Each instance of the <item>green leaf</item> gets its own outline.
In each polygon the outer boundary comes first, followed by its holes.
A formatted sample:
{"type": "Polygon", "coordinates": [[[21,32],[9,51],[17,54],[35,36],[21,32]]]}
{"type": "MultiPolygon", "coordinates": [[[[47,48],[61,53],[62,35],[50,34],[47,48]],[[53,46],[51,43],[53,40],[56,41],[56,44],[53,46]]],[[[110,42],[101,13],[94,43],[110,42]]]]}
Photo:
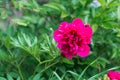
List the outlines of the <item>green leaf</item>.
{"type": "Polygon", "coordinates": [[[41,74],[39,73],[35,75],[33,79],[34,80],[40,80],[41,74]]]}
{"type": "Polygon", "coordinates": [[[76,73],[72,71],[68,70],[66,73],[65,71],[61,78],[63,80],[67,73],[70,73],[75,79],[76,80],[78,79],[79,75],[76,73]]]}
{"type": "Polygon", "coordinates": [[[12,78],[16,78],[20,75],[16,72],[10,72],[6,75],[10,75],[12,78]]]}
{"type": "Polygon", "coordinates": [[[114,22],[109,22],[111,21],[107,22],[104,22],[103,27],[107,29],[116,28],[117,28],[119,27],[118,23],[114,22]]]}
{"type": "Polygon", "coordinates": [[[118,20],[120,23],[120,14],[119,16],[120,12],[120,5],[117,9],[117,12],[118,20]]]}
{"type": "Polygon", "coordinates": [[[74,64],[73,60],[68,59],[66,58],[62,58],[62,62],[69,64],[74,65],[74,64]]]}
{"type": "Polygon", "coordinates": [[[3,11],[1,14],[2,19],[6,19],[8,16],[9,15],[5,12],[7,11],[3,11]]]}
{"type": "Polygon", "coordinates": [[[111,64],[109,63],[111,62],[106,59],[102,57],[99,57],[98,62],[97,63],[101,64],[103,68],[104,67],[105,69],[106,64],[111,64]]]}
{"type": "Polygon", "coordinates": [[[21,33],[18,34],[17,38],[12,38],[11,36],[11,44],[15,47],[16,47],[20,48],[25,51],[29,54],[33,56],[38,62],[39,58],[38,60],[39,54],[39,47],[37,43],[38,43],[37,38],[38,37],[33,37],[32,35],[30,36],[26,35],[26,34],[21,32],[21,33]]]}
{"type": "Polygon", "coordinates": [[[66,9],[63,5],[56,3],[50,3],[43,5],[46,6],[50,8],[54,9],[60,12],[61,12],[61,17],[64,18],[68,16],[67,10],[66,9]]]}
{"type": "Polygon", "coordinates": [[[72,2],[71,2],[74,6],[72,7],[75,7],[76,4],[80,3],[80,0],[72,0],[72,2]]]}
{"type": "Polygon", "coordinates": [[[65,17],[69,16],[66,12],[62,11],[61,16],[61,18],[65,18],[65,17]]]}
{"type": "Polygon", "coordinates": [[[4,51],[0,50],[0,60],[6,61],[10,61],[11,60],[11,56],[5,53],[4,51]]]}
{"type": "Polygon", "coordinates": [[[79,0],[82,5],[85,5],[87,1],[88,0],[79,0]]]}
{"type": "Polygon", "coordinates": [[[92,62],[84,69],[80,75],[79,74],[78,80],[81,80],[83,75],[88,68],[98,60],[98,58],[96,59],[92,62]]]}
{"type": "Polygon", "coordinates": [[[32,0],[33,3],[36,8],[39,9],[39,6],[36,0],[32,0]]]}
{"type": "Polygon", "coordinates": [[[25,20],[21,19],[12,19],[12,21],[15,25],[16,24],[24,26],[27,26],[29,22],[25,20]]]}
{"type": "Polygon", "coordinates": [[[19,9],[21,9],[25,6],[27,6],[27,8],[31,9],[32,5],[32,3],[31,5],[29,1],[21,0],[22,1],[17,1],[15,2],[19,4],[18,5],[19,9]]]}
{"type": "Polygon", "coordinates": [[[55,72],[53,72],[55,76],[56,76],[58,80],[62,80],[59,75],[55,72]]]}
{"type": "Polygon", "coordinates": [[[119,6],[120,4],[117,0],[112,0],[108,2],[108,7],[112,8],[116,6],[119,6]]]}
{"type": "Polygon", "coordinates": [[[6,78],[2,77],[0,77],[0,80],[8,80],[6,78]]]}
{"type": "Polygon", "coordinates": [[[106,7],[106,1],[104,0],[98,0],[100,3],[103,9],[104,8],[106,7]]]}
{"type": "Polygon", "coordinates": [[[72,71],[67,71],[67,72],[72,74],[72,75],[75,79],[76,80],[78,79],[79,75],[76,73],[72,71]]]}
{"type": "Polygon", "coordinates": [[[7,75],[7,79],[9,80],[13,80],[12,76],[8,74],[7,75]]]}
{"type": "Polygon", "coordinates": [[[45,4],[44,6],[54,9],[60,12],[60,8],[58,6],[57,7],[55,3],[47,3],[49,4],[45,4]]]}
{"type": "Polygon", "coordinates": [[[98,28],[98,25],[97,24],[93,24],[92,27],[93,32],[96,32],[98,28]]]}
{"type": "Polygon", "coordinates": [[[20,77],[18,77],[17,80],[20,80],[20,77]]]}

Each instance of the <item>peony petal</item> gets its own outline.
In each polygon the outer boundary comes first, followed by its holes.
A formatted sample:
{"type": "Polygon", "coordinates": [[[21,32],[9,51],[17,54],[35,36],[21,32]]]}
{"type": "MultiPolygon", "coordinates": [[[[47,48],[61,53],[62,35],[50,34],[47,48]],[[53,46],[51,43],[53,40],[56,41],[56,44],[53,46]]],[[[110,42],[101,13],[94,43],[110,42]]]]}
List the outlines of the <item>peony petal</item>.
{"type": "Polygon", "coordinates": [[[77,18],[73,20],[72,23],[73,24],[77,27],[84,27],[84,22],[79,18],[77,18]]]}
{"type": "Polygon", "coordinates": [[[108,76],[110,80],[120,80],[120,72],[116,71],[108,71],[107,77],[108,76]]]}
{"type": "Polygon", "coordinates": [[[71,54],[63,51],[62,53],[62,57],[63,56],[69,59],[73,59],[71,58],[74,56],[70,55],[71,54]]]}
{"type": "Polygon", "coordinates": [[[59,30],[55,30],[53,34],[53,36],[56,42],[57,41],[58,42],[62,37],[62,35],[60,31],[59,30]]]}
{"type": "Polygon", "coordinates": [[[69,55],[65,55],[65,57],[72,60],[72,57],[74,56],[67,54],[69,55]]]}
{"type": "Polygon", "coordinates": [[[67,22],[61,22],[59,26],[60,31],[61,30],[64,30],[68,27],[69,23],[67,22]]]}
{"type": "Polygon", "coordinates": [[[90,25],[89,24],[85,24],[85,27],[90,27],[90,25]]]}
{"type": "Polygon", "coordinates": [[[84,43],[86,44],[90,44],[91,42],[91,40],[93,32],[91,27],[87,24],[86,23],[85,27],[84,39],[85,39],[84,43]]]}
{"type": "Polygon", "coordinates": [[[89,36],[91,38],[93,33],[92,29],[89,24],[86,24],[85,27],[85,35],[86,33],[88,37],[89,36]]]}
{"type": "Polygon", "coordinates": [[[78,54],[80,57],[84,57],[88,56],[88,55],[90,51],[90,47],[87,45],[81,45],[83,46],[79,47],[78,54]]]}

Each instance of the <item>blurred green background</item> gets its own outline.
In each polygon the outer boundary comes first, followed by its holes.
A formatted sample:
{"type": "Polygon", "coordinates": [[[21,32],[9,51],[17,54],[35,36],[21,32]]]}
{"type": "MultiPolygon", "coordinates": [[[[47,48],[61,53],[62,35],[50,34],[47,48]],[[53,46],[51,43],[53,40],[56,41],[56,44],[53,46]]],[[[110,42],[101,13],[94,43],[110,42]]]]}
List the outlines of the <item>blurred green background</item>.
{"type": "Polygon", "coordinates": [[[120,0],[0,0],[0,80],[98,80],[102,79],[103,80],[107,80],[106,75],[107,70],[111,68],[120,70],[118,69],[120,66],[120,0]],[[53,39],[53,31],[57,29],[59,24],[64,21],[72,22],[71,21],[75,18],[80,18],[86,23],[90,24],[93,30],[92,44],[90,44],[91,50],[90,54],[89,56],[85,58],[81,58],[78,56],[74,58],[71,60],[65,58],[60,55],[60,51],[57,49],[55,41],[53,39]]]}

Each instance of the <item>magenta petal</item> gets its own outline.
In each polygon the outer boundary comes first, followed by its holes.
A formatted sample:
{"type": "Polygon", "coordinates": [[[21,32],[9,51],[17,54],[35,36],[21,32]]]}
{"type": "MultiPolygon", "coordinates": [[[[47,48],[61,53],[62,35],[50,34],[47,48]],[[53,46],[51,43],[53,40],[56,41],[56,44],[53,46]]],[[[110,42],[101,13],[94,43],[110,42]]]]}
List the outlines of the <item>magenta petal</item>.
{"type": "Polygon", "coordinates": [[[69,55],[65,55],[66,58],[72,59],[73,56],[68,54],[69,55]]]}
{"type": "Polygon", "coordinates": [[[72,21],[72,25],[73,24],[78,27],[84,27],[84,23],[80,18],[76,18],[72,21]]]}
{"type": "Polygon", "coordinates": [[[59,29],[62,30],[63,30],[67,28],[69,23],[67,22],[62,22],[61,24],[60,22],[59,29]]]}
{"type": "Polygon", "coordinates": [[[73,59],[71,58],[74,56],[70,55],[70,53],[65,52],[64,50],[62,53],[62,57],[63,56],[69,59],[73,59]]]}
{"type": "Polygon", "coordinates": [[[85,44],[90,44],[91,43],[92,33],[93,35],[92,29],[89,25],[85,25],[85,33],[84,34],[85,44]]]}
{"type": "Polygon", "coordinates": [[[116,71],[109,71],[107,75],[108,76],[110,80],[120,80],[120,72],[116,71]]]}
{"type": "Polygon", "coordinates": [[[90,51],[90,47],[87,45],[83,45],[79,48],[78,52],[78,54],[80,57],[84,57],[88,56],[88,55],[90,51]]]}
{"type": "Polygon", "coordinates": [[[87,37],[88,35],[91,39],[93,33],[92,29],[87,23],[85,26],[85,31],[87,37]]]}
{"type": "Polygon", "coordinates": [[[90,27],[90,25],[89,24],[85,24],[85,27],[90,27]]]}
{"type": "Polygon", "coordinates": [[[61,35],[59,30],[55,30],[57,31],[54,31],[54,35],[53,36],[56,42],[57,40],[57,42],[62,38],[59,38],[63,36],[61,35]]]}

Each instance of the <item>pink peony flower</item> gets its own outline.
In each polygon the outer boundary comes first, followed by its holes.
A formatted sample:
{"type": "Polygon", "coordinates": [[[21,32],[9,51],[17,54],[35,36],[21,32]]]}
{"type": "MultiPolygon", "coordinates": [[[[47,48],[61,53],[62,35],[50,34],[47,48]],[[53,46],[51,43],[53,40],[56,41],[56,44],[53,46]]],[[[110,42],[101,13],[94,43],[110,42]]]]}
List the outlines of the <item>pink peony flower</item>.
{"type": "Polygon", "coordinates": [[[62,56],[67,57],[65,58],[73,59],[71,58],[77,55],[81,56],[79,57],[84,57],[88,56],[88,55],[90,51],[90,47],[87,45],[91,43],[92,33],[92,27],[91,29],[90,25],[86,24],[84,24],[82,20],[78,18],[74,19],[71,23],[66,22],[62,22],[59,26],[57,30],[54,31],[54,38],[57,43],[57,46],[61,51],[62,56]]]}
{"type": "Polygon", "coordinates": [[[108,76],[110,80],[120,80],[120,72],[116,71],[109,71],[107,75],[108,76]]]}

